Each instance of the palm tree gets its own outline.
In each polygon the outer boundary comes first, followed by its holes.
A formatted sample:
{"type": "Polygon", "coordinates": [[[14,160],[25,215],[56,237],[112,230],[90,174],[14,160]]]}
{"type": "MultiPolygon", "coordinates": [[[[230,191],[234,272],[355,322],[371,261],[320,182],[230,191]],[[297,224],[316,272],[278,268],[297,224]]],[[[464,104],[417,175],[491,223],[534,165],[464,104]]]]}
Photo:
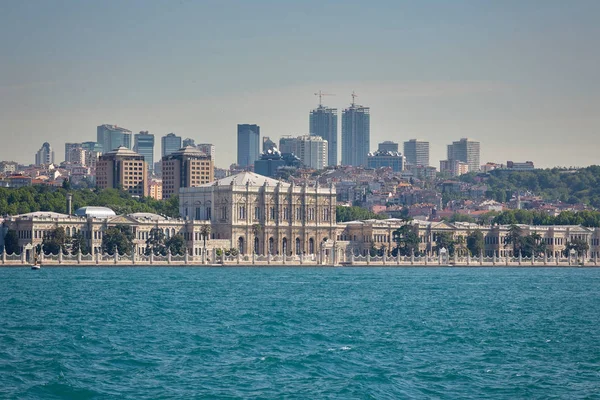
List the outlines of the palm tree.
{"type": "Polygon", "coordinates": [[[206,224],[201,227],[200,231],[202,235],[203,239],[203,245],[205,249],[206,247],[206,242],[207,236],[208,238],[211,233],[211,228],[210,224],[206,224]]]}
{"type": "Polygon", "coordinates": [[[508,236],[507,234],[506,239],[506,244],[513,244],[513,255],[517,255],[521,249],[522,245],[521,241],[522,233],[522,228],[515,224],[510,225],[508,236]]]}

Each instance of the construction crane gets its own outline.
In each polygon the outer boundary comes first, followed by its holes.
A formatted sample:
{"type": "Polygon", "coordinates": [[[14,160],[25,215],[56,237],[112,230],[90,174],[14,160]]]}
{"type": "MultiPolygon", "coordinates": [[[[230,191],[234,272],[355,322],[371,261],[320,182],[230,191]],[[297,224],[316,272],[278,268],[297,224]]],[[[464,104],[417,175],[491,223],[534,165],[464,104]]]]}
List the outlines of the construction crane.
{"type": "Polygon", "coordinates": [[[352,97],[352,101],[351,105],[354,106],[355,106],[355,98],[359,96],[353,91],[351,95],[352,97]]]}
{"type": "Polygon", "coordinates": [[[335,96],[335,94],[324,93],[320,90],[316,93],[314,93],[314,95],[319,97],[319,107],[322,107],[322,97],[325,96],[335,96]]]}

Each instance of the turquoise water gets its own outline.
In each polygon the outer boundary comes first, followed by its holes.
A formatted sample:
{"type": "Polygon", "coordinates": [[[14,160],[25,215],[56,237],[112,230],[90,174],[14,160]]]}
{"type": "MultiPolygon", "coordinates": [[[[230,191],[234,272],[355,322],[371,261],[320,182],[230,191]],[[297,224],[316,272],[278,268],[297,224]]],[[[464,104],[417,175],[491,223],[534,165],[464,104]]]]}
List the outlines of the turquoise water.
{"type": "Polygon", "coordinates": [[[401,268],[47,268],[37,271],[21,268],[0,268],[0,398],[14,399],[65,398],[303,398],[377,399],[418,398],[476,399],[487,398],[600,398],[600,269],[401,268]]]}

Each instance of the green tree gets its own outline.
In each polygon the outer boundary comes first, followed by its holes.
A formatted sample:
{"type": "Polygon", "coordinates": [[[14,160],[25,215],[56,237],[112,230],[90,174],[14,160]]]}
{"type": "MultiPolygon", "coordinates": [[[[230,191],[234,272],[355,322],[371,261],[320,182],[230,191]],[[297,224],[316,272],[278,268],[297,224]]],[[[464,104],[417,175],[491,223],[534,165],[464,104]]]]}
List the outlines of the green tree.
{"type": "Polygon", "coordinates": [[[184,237],[180,234],[177,234],[166,240],[165,244],[167,248],[171,251],[171,254],[178,255],[184,255],[186,250],[186,245],[184,237]]]}
{"type": "Polygon", "coordinates": [[[206,248],[206,241],[208,237],[209,239],[211,232],[211,226],[210,224],[206,224],[201,227],[200,232],[202,236],[203,242],[203,247],[206,248]]]}
{"type": "Polygon", "coordinates": [[[452,256],[454,255],[456,242],[453,236],[453,233],[449,232],[440,232],[435,235],[435,239],[436,245],[434,248],[434,252],[439,252],[443,247],[448,251],[448,255],[452,256]]]}
{"type": "Polygon", "coordinates": [[[155,227],[150,230],[148,237],[146,241],[145,255],[149,256],[152,252],[155,256],[161,255],[163,256],[167,254],[167,249],[165,245],[165,235],[161,229],[155,227]]]}
{"type": "Polygon", "coordinates": [[[474,230],[476,231],[469,232],[467,238],[467,248],[472,256],[478,256],[483,253],[485,246],[484,237],[483,233],[479,230],[474,230]]]}
{"type": "Polygon", "coordinates": [[[131,254],[133,243],[133,234],[129,226],[123,225],[117,225],[113,227],[110,227],[104,232],[102,240],[102,251],[109,254],[113,254],[116,250],[122,255],[127,254],[127,255],[131,254]]]}
{"type": "Polygon", "coordinates": [[[374,213],[364,208],[355,206],[350,207],[340,206],[336,206],[336,222],[344,222],[360,220],[375,219],[386,219],[386,216],[374,213]]]}
{"type": "Polygon", "coordinates": [[[589,245],[588,244],[585,240],[581,239],[574,239],[571,241],[566,243],[565,249],[564,252],[565,256],[569,256],[567,255],[572,251],[570,250],[574,250],[578,256],[580,256],[586,254],[589,249],[589,245]]]}
{"type": "Polygon", "coordinates": [[[4,238],[4,251],[8,254],[20,254],[21,252],[20,245],[19,247],[18,240],[18,236],[16,230],[8,230],[6,235],[4,238]]]}
{"type": "Polygon", "coordinates": [[[43,239],[42,246],[44,253],[49,254],[57,254],[61,251],[66,254],[67,252],[66,248],[67,240],[66,234],[64,228],[58,227],[51,231],[50,235],[47,236],[43,239]]]}
{"type": "Polygon", "coordinates": [[[398,253],[403,256],[407,256],[415,253],[416,255],[419,251],[419,237],[414,231],[413,227],[409,224],[405,224],[399,228],[394,231],[392,236],[393,240],[396,244],[396,248],[392,250],[392,255],[396,256],[398,253]]]}
{"type": "Polygon", "coordinates": [[[89,253],[89,249],[87,241],[84,235],[79,230],[71,239],[71,249],[72,253],[76,254],[80,251],[83,254],[87,254],[89,253]]]}

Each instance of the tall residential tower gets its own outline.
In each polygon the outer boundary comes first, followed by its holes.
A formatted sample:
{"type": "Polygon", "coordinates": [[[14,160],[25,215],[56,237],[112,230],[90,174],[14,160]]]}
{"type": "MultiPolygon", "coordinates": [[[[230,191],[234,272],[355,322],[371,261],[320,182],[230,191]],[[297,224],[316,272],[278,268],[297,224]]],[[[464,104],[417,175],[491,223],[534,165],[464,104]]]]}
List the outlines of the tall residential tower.
{"type": "Polygon", "coordinates": [[[338,118],[337,109],[324,106],[320,103],[318,107],[310,112],[309,127],[309,132],[311,136],[319,136],[328,142],[328,165],[338,165],[338,118]]]}
{"type": "Polygon", "coordinates": [[[354,99],[356,95],[352,93],[353,101],[350,107],[343,110],[342,119],[342,165],[363,166],[367,166],[367,156],[370,150],[370,108],[355,104],[354,99]]]}

